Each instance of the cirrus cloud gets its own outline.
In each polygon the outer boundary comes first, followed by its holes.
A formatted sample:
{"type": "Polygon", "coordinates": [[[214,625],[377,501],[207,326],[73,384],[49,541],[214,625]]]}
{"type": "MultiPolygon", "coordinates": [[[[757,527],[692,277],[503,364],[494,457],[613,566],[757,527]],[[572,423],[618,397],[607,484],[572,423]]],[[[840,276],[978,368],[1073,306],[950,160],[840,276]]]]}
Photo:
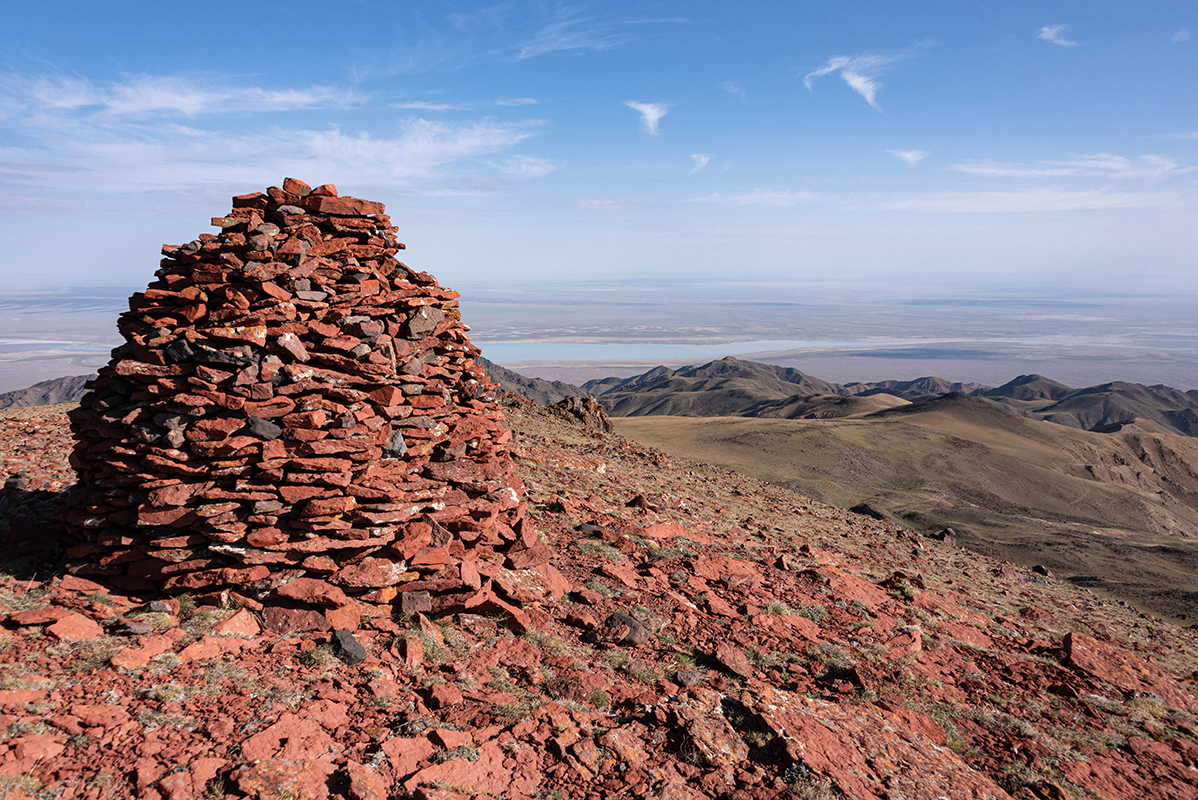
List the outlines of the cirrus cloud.
{"type": "Polygon", "coordinates": [[[1061,24],[1043,26],[1037,33],[1038,38],[1056,45],[1066,47],[1077,46],[1078,42],[1064,38],[1061,34],[1068,26],[1061,24]]]}
{"type": "Polygon", "coordinates": [[[914,167],[921,161],[929,156],[930,152],[922,150],[910,149],[888,149],[888,153],[906,162],[909,166],[914,167]]]}
{"type": "MultiPolygon", "coordinates": [[[[386,185],[395,191],[427,193],[453,191],[456,184],[469,185],[468,177],[486,157],[498,156],[533,135],[538,121],[504,122],[492,119],[455,125],[421,118],[399,120],[394,129],[383,132],[346,132],[334,124],[322,130],[284,126],[276,115],[266,124],[264,114],[345,104],[362,97],[334,89],[271,90],[180,76],[132,76],[122,83],[99,85],[73,79],[11,76],[0,76],[0,173],[0,189],[21,191],[68,190],[114,194],[273,183],[283,174],[330,177],[364,186],[386,185]],[[236,126],[213,117],[238,112],[236,126]]],[[[521,155],[491,165],[509,178],[535,178],[555,168],[549,161],[521,155]]]]}
{"type": "Polygon", "coordinates": [[[933,43],[930,39],[919,44],[914,48],[899,53],[887,54],[876,54],[868,53],[852,56],[837,56],[830,59],[822,66],[804,76],[804,86],[812,92],[815,79],[838,72],[842,79],[874,108],[880,110],[876,100],[877,91],[884,85],[877,79],[895,64],[916,54],[918,49],[930,47],[933,43]]]}
{"type": "Polygon", "coordinates": [[[736,207],[751,206],[778,207],[788,207],[820,199],[819,195],[806,191],[765,189],[759,188],[750,193],[734,195],[726,195],[718,192],[702,197],[693,198],[694,202],[714,203],[736,207]]]}
{"type": "Polygon", "coordinates": [[[642,125],[650,135],[657,135],[659,122],[669,111],[670,106],[666,104],[654,103],[641,103],[633,101],[627,101],[626,106],[635,110],[642,115],[642,125]]]}

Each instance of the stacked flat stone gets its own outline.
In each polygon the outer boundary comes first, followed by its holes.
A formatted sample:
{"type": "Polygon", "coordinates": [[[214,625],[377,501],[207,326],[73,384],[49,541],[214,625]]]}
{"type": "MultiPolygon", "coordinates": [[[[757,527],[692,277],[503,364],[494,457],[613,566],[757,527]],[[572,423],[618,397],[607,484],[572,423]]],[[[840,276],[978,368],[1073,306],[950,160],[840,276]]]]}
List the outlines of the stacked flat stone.
{"type": "Polygon", "coordinates": [[[424,592],[417,606],[463,604],[485,587],[481,577],[501,554],[536,547],[536,535],[525,518],[525,490],[513,473],[499,410],[457,308],[457,294],[395,259],[400,244],[382,205],[288,178],[282,187],[233,198],[232,212],[211,222],[222,230],[180,246],[166,245],[155,282],[132,297],[118,324],[124,340],[71,417],[76,442],[71,461],[79,476],[67,518],[85,542],[71,551],[78,573],[107,575],[121,589],[178,592],[236,587],[243,596],[289,596],[329,605],[329,596],[388,602],[407,592],[424,592]]]}

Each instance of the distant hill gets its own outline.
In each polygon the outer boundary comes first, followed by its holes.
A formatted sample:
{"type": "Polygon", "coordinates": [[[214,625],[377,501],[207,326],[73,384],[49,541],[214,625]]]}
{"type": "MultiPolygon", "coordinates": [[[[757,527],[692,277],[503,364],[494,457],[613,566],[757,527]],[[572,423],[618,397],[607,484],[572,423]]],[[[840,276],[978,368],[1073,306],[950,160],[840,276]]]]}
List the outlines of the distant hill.
{"type": "Polygon", "coordinates": [[[28,388],[0,394],[0,409],[21,408],[76,401],[80,399],[86,391],[83,385],[95,375],[84,375],[59,378],[40,382],[28,388]]]}
{"type": "Polygon", "coordinates": [[[837,418],[884,411],[905,404],[879,399],[872,404],[860,402],[870,398],[893,398],[920,405],[948,396],[977,398],[982,404],[1001,405],[1018,415],[1090,431],[1113,432],[1133,424],[1140,431],[1198,436],[1198,390],[1185,392],[1162,385],[1154,386],[1117,382],[1077,390],[1038,374],[1022,375],[997,388],[930,377],[843,385],[819,379],[793,369],[727,357],[707,364],[674,370],[661,366],[631,378],[605,378],[586,382],[581,388],[595,395],[613,417],[660,415],[683,416],[739,416],[800,419],[837,418]]]}
{"type": "Polygon", "coordinates": [[[559,381],[547,381],[540,379],[527,377],[480,357],[475,360],[484,368],[489,377],[507,391],[519,394],[534,402],[543,405],[550,405],[569,397],[580,396],[590,396],[590,392],[581,387],[559,381]]]}
{"type": "MultiPolygon", "coordinates": [[[[617,432],[640,443],[718,465],[786,487],[802,495],[890,520],[929,534],[952,527],[959,545],[1028,566],[1043,565],[1056,575],[1125,600],[1174,620],[1198,619],[1198,460],[1198,439],[1171,432],[1151,431],[1137,423],[1107,434],[1051,424],[989,398],[953,393],[915,404],[891,397],[896,406],[872,413],[840,415],[791,414],[781,419],[760,415],[667,417],[650,415],[613,419],[617,432]]],[[[795,407],[816,411],[816,399],[795,398],[795,407]]],[[[862,398],[825,397],[829,405],[862,398]]]]}
{"type": "Polygon", "coordinates": [[[784,400],[799,395],[841,395],[843,387],[807,375],[795,369],[741,360],[729,357],[703,365],[672,370],[662,366],[641,375],[615,382],[610,379],[588,382],[582,387],[595,393],[612,416],[674,415],[695,416],[740,415],[764,402],[784,400]]]}
{"type": "Polygon", "coordinates": [[[1113,382],[1082,389],[1074,389],[1038,375],[1024,375],[998,388],[984,392],[984,396],[1039,418],[1070,427],[1102,432],[1114,432],[1134,423],[1143,429],[1179,433],[1189,436],[1198,436],[1198,390],[1183,391],[1162,385],[1147,386],[1128,382],[1113,382]]]}
{"type": "Polygon", "coordinates": [[[909,400],[916,401],[954,392],[968,394],[976,394],[985,390],[983,384],[952,382],[936,377],[924,377],[906,381],[891,380],[869,383],[847,383],[843,388],[846,393],[866,395],[889,394],[909,400]]]}
{"type": "Polygon", "coordinates": [[[1056,400],[1064,397],[1074,391],[1070,387],[1037,374],[1022,375],[999,387],[982,392],[985,396],[989,397],[1023,401],[1056,400]]]}

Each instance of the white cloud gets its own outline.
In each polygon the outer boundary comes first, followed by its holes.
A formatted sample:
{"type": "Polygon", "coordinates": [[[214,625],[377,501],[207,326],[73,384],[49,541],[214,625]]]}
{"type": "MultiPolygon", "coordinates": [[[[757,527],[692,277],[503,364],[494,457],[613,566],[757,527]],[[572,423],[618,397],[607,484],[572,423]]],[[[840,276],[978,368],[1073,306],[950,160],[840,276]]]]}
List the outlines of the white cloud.
{"type": "Polygon", "coordinates": [[[346,107],[360,103],[364,98],[352,90],[319,86],[300,89],[273,90],[250,86],[227,86],[200,77],[183,75],[167,76],[132,75],[122,81],[98,85],[83,79],[64,77],[30,77],[7,75],[0,77],[0,90],[5,96],[4,106],[10,112],[72,112],[99,116],[132,118],[159,115],[179,115],[190,117],[205,115],[247,112],[275,112],[324,108],[346,107]]]}
{"type": "Polygon", "coordinates": [[[669,110],[669,105],[652,103],[645,104],[632,101],[627,101],[626,106],[639,112],[642,116],[642,123],[645,129],[650,135],[658,135],[658,124],[661,118],[665,116],[669,110]]]}
{"type": "Polygon", "coordinates": [[[1130,192],[1074,191],[1045,188],[1014,191],[976,192],[940,192],[879,204],[879,209],[947,213],[1019,213],[1089,211],[1157,206],[1175,202],[1177,195],[1130,192]]]}
{"type": "Polygon", "coordinates": [[[578,9],[574,7],[558,6],[554,12],[554,19],[540,28],[537,32],[517,47],[515,59],[521,60],[553,52],[572,52],[608,50],[640,38],[635,31],[636,26],[666,23],[685,23],[686,19],[676,18],[654,19],[634,19],[598,16],[578,16],[578,9]]]}
{"type": "Polygon", "coordinates": [[[694,174],[700,171],[707,166],[711,159],[712,154],[702,153],[697,153],[690,156],[694,163],[693,167],[689,174],[694,174]]]}
{"type": "MultiPolygon", "coordinates": [[[[74,79],[9,76],[0,78],[0,190],[19,188],[21,193],[62,189],[110,194],[272,184],[288,173],[321,183],[329,180],[367,187],[385,186],[399,192],[444,193],[475,185],[481,158],[498,156],[534,134],[538,121],[509,122],[493,120],[451,124],[419,118],[402,120],[388,133],[346,132],[334,125],[320,131],[258,121],[253,113],[340,106],[361,99],[353,93],[329,89],[271,90],[185,77],[132,76],[124,81],[101,86],[74,79]],[[194,119],[238,111],[237,127],[196,123],[194,119]]],[[[549,174],[556,165],[531,156],[515,156],[490,164],[510,179],[529,179],[549,174]]]]}
{"type": "Polygon", "coordinates": [[[930,155],[930,152],[922,150],[906,149],[888,149],[888,153],[906,162],[909,166],[914,167],[921,161],[930,155]]]}
{"type": "Polygon", "coordinates": [[[410,101],[405,103],[394,104],[390,107],[404,109],[434,111],[456,111],[465,110],[471,107],[469,104],[432,103],[420,101],[410,101]]]}
{"type": "Polygon", "coordinates": [[[1032,164],[1005,163],[992,160],[969,161],[951,165],[949,169],[960,172],[987,177],[1034,178],[1053,177],[1093,177],[1158,181],[1195,171],[1195,167],[1185,167],[1170,157],[1158,155],[1145,155],[1132,158],[1109,153],[1079,155],[1067,160],[1043,161],[1032,164]]]}
{"type": "Polygon", "coordinates": [[[542,177],[556,170],[557,166],[549,160],[537,157],[527,156],[511,156],[501,162],[491,164],[507,177],[517,180],[524,180],[542,177]]]}
{"type": "Polygon", "coordinates": [[[538,104],[538,99],[527,97],[500,97],[495,100],[495,104],[501,106],[517,106],[538,104]]]}
{"type": "Polygon", "coordinates": [[[570,205],[576,208],[588,210],[603,211],[625,210],[641,208],[639,205],[625,202],[602,199],[577,199],[569,202],[570,205]]]}
{"type": "Polygon", "coordinates": [[[866,54],[854,56],[838,56],[830,59],[818,69],[804,76],[804,85],[812,92],[814,79],[838,72],[842,78],[852,89],[860,94],[872,107],[878,108],[876,97],[877,91],[884,85],[876,79],[896,63],[911,56],[911,51],[890,55],[866,54]]]}
{"type": "Polygon", "coordinates": [[[747,94],[744,88],[740,86],[737,82],[731,81],[724,81],[716,85],[722,90],[739,98],[742,103],[747,102],[747,94]]]}
{"type": "Polygon", "coordinates": [[[1171,41],[1177,43],[1188,41],[1191,37],[1191,33],[1187,28],[1182,28],[1173,34],[1171,41]]]}
{"type": "Polygon", "coordinates": [[[1061,46],[1069,47],[1078,45],[1077,42],[1065,38],[1060,34],[1069,26],[1062,24],[1044,26],[1036,33],[1039,39],[1061,46]]]}
{"type": "Polygon", "coordinates": [[[692,199],[697,202],[705,202],[739,207],[746,206],[786,207],[817,200],[819,196],[814,193],[805,191],[762,189],[755,189],[751,194],[727,195],[717,193],[692,199]]]}

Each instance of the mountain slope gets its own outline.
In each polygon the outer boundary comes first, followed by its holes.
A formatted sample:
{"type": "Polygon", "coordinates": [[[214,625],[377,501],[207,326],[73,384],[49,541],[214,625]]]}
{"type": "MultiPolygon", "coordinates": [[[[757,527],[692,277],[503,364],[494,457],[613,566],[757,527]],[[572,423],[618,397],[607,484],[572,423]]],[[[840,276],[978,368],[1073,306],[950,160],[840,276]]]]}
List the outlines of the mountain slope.
{"type": "Polygon", "coordinates": [[[863,416],[838,419],[787,420],[739,418],[613,420],[620,434],[679,455],[705,460],[783,485],[803,495],[851,508],[863,503],[876,512],[926,533],[952,527],[960,544],[1028,566],[1042,564],[1058,575],[1082,582],[1171,619],[1198,619],[1198,439],[1131,428],[1112,434],[1099,434],[1028,419],[989,400],[956,394],[928,402],[906,405],[863,416]]]}
{"type": "Polygon", "coordinates": [[[814,378],[794,369],[743,361],[729,357],[703,365],[673,370],[661,366],[647,373],[609,385],[599,382],[590,382],[584,387],[594,391],[606,386],[599,399],[613,416],[675,415],[700,416],[737,414],[764,401],[782,400],[796,395],[841,394],[843,387],[814,378]]]}
{"type": "MultiPolygon", "coordinates": [[[[153,604],[55,569],[62,547],[57,489],[69,482],[67,420],[61,409],[0,414],[0,460],[28,462],[37,490],[5,491],[0,498],[0,542],[6,574],[0,576],[1,673],[10,723],[0,730],[0,787],[13,796],[135,797],[345,798],[349,800],[638,797],[713,800],[1016,798],[1089,798],[1161,800],[1192,796],[1198,755],[1193,632],[1172,628],[1080,589],[711,466],[678,459],[571,423],[549,410],[511,397],[506,412],[539,541],[507,563],[477,562],[495,602],[472,613],[403,613],[384,599],[310,613],[311,630],[263,631],[252,596],[213,593],[153,604]],[[328,618],[350,626],[363,660],[335,648],[328,618]],[[522,631],[513,609],[521,608],[531,626],[522,631]]],[[[713,422],[650,417],[629,422],[713,422]]]]}
{"type": "Polygon", "coordinates": [[[95,375],[65,377],[43,381],[25,389],[0,394],[0,409],[30,407],[78,401],[86,391],[83,385],[95,375]]]}
{"type": "Polygon", "coordinates": [[[1116,382],[1076,390],[1040,375],[1022,375],[995,389],[933,377],[841,385],[814,378],[794,369],[729,358],[675,371],[662,366],[630,378],[610,378],[586,382],[583,388],[598,396],[611,416],[641,416],[648,415],[805,417],[821,404],[831,415],[844,416],[859,413],[856,407],[829,400],[815,401],[813,395],[865,397],[892,396],[917,404],[948,394],[980,396],[1024,414],[1069,427],[1102,432],[1113,431],[1138,421],[1141,428],[1198,437],[1198,389],[1186,392],[1168,387],[1116,382]]]}

